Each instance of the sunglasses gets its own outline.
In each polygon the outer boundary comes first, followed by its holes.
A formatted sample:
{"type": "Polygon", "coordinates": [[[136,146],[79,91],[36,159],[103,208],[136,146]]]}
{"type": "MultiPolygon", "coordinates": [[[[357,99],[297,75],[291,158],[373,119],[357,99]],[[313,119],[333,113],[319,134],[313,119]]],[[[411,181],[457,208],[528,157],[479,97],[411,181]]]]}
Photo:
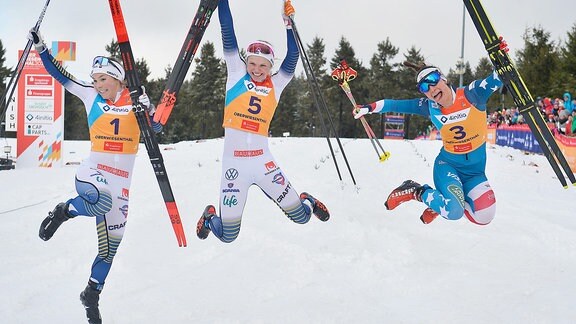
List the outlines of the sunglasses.
{"type": "Polygon", "coordinates": [[[263,54],[267,55],[271,54],[274,55],[274,53],[272,49],[269,45],[263,43],[255,42],[257,43],[253,43],[248,46],[247,51],[248,53],[257,54],[263,54]]]}
{"type": "Polygon", "coordinates": [[[433,71],[427,75],[418,82],[417,87],[419,92],[424,94],[425,93],[429,91],[431,86],[434,86],[438,84],[441,79],[441,74],[437,71],[433,71]]]}
{"type": "Polygon", "coordinates": [[[92,66],[101,68],[102,66],[113,65],[112,63],[113,61],[107,57],[102,56],[98,56],[94,58],[92,66]]]}

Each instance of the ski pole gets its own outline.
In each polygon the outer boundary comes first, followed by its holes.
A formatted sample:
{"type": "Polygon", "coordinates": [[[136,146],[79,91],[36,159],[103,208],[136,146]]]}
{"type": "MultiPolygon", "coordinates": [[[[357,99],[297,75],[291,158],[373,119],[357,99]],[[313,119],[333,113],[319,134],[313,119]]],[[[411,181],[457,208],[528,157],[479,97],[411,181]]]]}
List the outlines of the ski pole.
{"type": "Polygon", "coordinates": [[[334,134],[336,140],[341,151],[348,170],[354,185],[356,185],[356,182],[345,153],[345,152],[335,129],[334,124],[330,115],[325,101],[322,95],[316,78],[305,50],[297,29],[296,26],[293,15],[289,17],[293,34],[297,42],[298,49],[303,63],[304,69],[312,94],[314,101],[318,111],[322,127],[324,131],[339,178],[342,181],[341,175],[329,137],[329,132],[331,130],[334,134]],[[327,116],[331,129],[327,129],[325,122],[322,116],[322,111],[320,107],[321,105],[327,116]]]}
{"type": "MultiPolygon", "coordinates": [[[[28,56],[30,51],[33,44],[33,40],[28,40],[28,41],[15,69],[10,77],[10,80],[0,100],[0,105],[5,105],[0,114],[0,119],[2,119],[10,101],[16,88],[23,69],[28,56]]],[[[43,19],[50,1],[51,0],[47,0],[39,17],[33,29],[37,32],[43,19]]]]}
{"type": "MultiPolygon", "coordinates": [[[[331,75],[334,80],[338,81],[341,88],[345,93],[355,109],[357,106],[356,101],[354,98],[350,88],[348,82],[355,79],[357,75],[356,71],[350,67],[348,65],[345,60],[342,60],[338,66],[334,70],[331,75]]],[[[390,156],[390,152],[385,151],[385,150],[376,136],[369,124],[363,116],[360,116],[360,120],[368,137],[370,140],[372,145],[378,156],[380,162],[386,161],[390,156]],[[379,148],[382,153],[377,149],[379,148]]]]}

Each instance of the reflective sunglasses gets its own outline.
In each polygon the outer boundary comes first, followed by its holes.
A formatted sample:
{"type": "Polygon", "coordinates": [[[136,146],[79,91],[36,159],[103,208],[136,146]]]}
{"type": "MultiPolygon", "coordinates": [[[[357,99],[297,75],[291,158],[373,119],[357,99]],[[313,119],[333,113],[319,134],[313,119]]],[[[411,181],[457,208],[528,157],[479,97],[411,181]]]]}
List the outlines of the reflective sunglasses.
{"type": "Polygon", "coordinates": [[[101,68],[102,66],[113,65],[112,62],[114,62],[107,57],[102,56],[98,56],[94,58],[92,67],[97,67],[101,68]]]}
{"type": "Polygon", "coordinates": [[[268,54],[274,55],[274,53],[272,49],[269,45],[263,43],[257,42],[250,44],[247,49],[248,54],[249,53],[256,54],[261,54],[270,55],[268,54]]]}
{"type": "Polygon", "coordinates": [[[424,94],[430,90],[430,86],[434,86],[438,84],[441,78],[441,75],[439,71],[433,71],[427,75],[418,82],[417,87],[419,92],[424,94]]]}

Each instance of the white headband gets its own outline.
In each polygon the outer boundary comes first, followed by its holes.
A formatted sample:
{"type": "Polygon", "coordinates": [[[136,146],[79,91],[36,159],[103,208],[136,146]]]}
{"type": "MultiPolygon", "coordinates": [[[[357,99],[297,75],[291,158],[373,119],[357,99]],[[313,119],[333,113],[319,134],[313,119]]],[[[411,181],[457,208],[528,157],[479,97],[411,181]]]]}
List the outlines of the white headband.
{"type": "Polygon", "coordinates": [[[434,67],[427,67],[425,68],[419,72],[416,78],[416,82],[419,83],[421,80],[423,78],[429,74],[435,71],[438,71],[443,78],[443,75],[441,71],[438,68],[434,67]]]}
{"type": "Polygon", "coordinates": [[[94,74],[101,73],[106,74],[120,81],[124,81],[125,77],[125,72],[123,67],[118,63],[114,61],[108,59],[107,64],[103,65],[97,65],[93,67],[91,72],[90,74],[91,78],[94,74]]]}
{"type": "Polygon", "coordinates": [[[246,59],[250,56],[257,56],[262,57],[266,59],[270,62],[273,67],[274,63],[274,51],[273,47],[270,43],[263,41],[253,41],[246,46],[246,59]],[[258,44],[261,44],[270,49],[270,53],[268,54],[262,52],[262,51],[258,50],[254,50],[250,51],[250,47],[251,47],[258,44]]]}

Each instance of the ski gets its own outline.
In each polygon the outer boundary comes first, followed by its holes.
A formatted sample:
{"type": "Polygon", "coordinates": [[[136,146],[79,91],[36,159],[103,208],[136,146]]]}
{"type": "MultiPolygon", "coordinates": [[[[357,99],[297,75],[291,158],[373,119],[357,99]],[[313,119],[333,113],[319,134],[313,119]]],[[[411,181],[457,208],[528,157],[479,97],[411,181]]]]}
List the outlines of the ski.
{"type": "MultiPolygon", "coordinates": [[[[10,77],[10,80],[0,100],[0,106],[4,106],[3,107],[0,114],[0,120],[2,120],[14,93],[14,92],[17,87],[20,76],[26,62],[28,56],[33,44],[33,40],[28,40],[28,41],[15,69],[10,77]]],[[[51,0],[47,0],[39,17],[33,29],[36,31],[38,31],[45,15],[48,6],[51,0]]]]}
{"type": "Polygon", "coordinates": [[[176,61],[167,81],[166,85],[156,109],[154,121],[159,122],[163,125],[165,125],[176,102],[177,95],[181,87],[201,41],[205,31],[208,26],[211,17],[218,4],[219,0],[201,0],[191,26],[185,39],[176,61]]]}
{"type": "Polygon", "coordinates": [[[332,131],[342,154],[351,178],[354,185],[357,185],[342,145],[335,128],[324,98],[322,95],[321,90],[316,77],[314,73],[298,31],[293,16],[289,17],[291,25],[291,29],[294,35],[303,64],[308,83],[318,112],[322,128],[324,132],[340,181],[342,181],[342,177],[337,162],[329,136],[332,131]],[[322,106],[331,127],[329,131],[322,116],[322,111],[320,106],[322,106]]]}
{"type": "Polygon", "coordinates": [[[182,247],[187,245],[184,231],[180,216],[166,171],[162,155],[155,135],[151,128],[148,114],[139,101],[139,97],[142,93],[141,84],[136,71],[136,66],[119,0],[109,0],[110,8],[119,45],[123,63],[125,69],[127,82],[134,110],[141,133],[143,139],[161,191],[179,246],[182,247]]]}
{"type": "MultiPolygon", "coordinates": [[[[357,71],[350,67],[345,60],[342,60],[336,67],[331,74],[332,79],[336,81],[347,96],[354,108],[356,108],[357,104],[349,86],[348,82],[354,80],[357,76],[357,71]]],[[[369,139],[381,163],[385,161],[390,157],[390,152],[385,151],[369,124],[363,116],[360,116],[360,120],[369,139]]]]}
{"type": "Polygon", "coordinates": [[[572,185],[576,185],[576,179],[567,161],[548,126],[542,117],[529,91],[517,69],[513,63],[506,50],[500,47],[501,39],[496,32],[483,7],[479,0],[463,0],[466,8],[482,40],[497,74],[507,88],[520,112],[525,118],[526,122],[563,187],[568,188],[564,172],[572,185]]]}

